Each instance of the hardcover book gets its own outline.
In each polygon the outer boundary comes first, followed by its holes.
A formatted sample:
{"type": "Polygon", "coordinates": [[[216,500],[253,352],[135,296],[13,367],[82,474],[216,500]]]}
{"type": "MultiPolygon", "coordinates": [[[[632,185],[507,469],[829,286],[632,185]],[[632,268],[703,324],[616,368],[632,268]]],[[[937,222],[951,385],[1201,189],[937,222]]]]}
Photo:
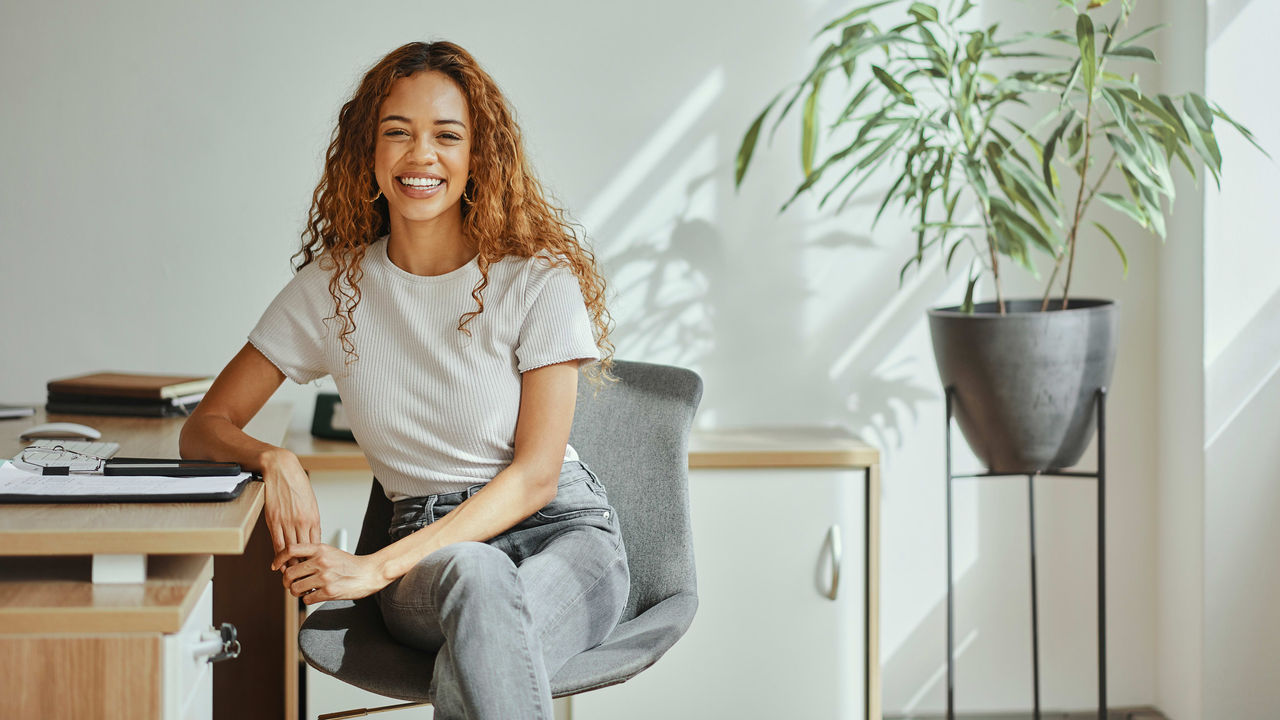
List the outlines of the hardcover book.
{"type": "Polygon", "coordinates": [[[202,393],[208,390],[214,381],[212,377],[106,372],[101,372],[51,381],[46,385],[50,394],[103,396],[110,397],[151,399],[155,400],[170,399],[202,393]]]}

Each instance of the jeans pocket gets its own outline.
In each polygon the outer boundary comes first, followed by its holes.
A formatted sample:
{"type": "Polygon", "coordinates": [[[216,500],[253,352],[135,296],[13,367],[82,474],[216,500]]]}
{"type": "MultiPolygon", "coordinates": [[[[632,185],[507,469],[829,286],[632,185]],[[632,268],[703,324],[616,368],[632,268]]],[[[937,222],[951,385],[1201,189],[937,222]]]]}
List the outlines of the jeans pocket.
{"type": "Polygon", "coordinates": [[[395,542],[419,530],[429,524],[425,518],[415,520],[391,525],[387,532],[391,542],[395,542]]]}
{"type": "Polygon", "coordinates": [[[558,522],[581,518],[600,518],[606,520],[612,517],[613,511],[602,491],[590,478],[558,486],[557,497],[533,515],[535,519],[545,522],[558,522]]]}

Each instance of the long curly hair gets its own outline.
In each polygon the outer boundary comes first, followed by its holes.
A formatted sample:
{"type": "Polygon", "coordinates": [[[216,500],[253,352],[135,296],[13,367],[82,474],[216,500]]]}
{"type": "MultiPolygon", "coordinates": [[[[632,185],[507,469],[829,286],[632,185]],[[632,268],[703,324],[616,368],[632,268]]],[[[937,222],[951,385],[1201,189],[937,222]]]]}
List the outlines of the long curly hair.
{"type": "Polygon", "coordinates": [[[598,386],[602,380],[610,380],[614,348],[608,337],[613,323],[605,304],[605,284],[592,253],[584,244],[581,228],[568,219],[564,210],[549,202],[525,155],[519,124],[497,85],[466,50],[451,42],[409,43],[391,52],[366,72],[353,97],[344,104],[326,155],[324,172],[314,192],[300,251],[293,256],[295,272],[321,257],[323,268],[331,271],[329,290],[334,302],[334,314],[342,326],[339,336],[349,364],[359,358],[350,336],[355,330],[353,312],[361,299],[362,260],[368,247],[391,228],[386,198],[369,201],[380,192],[372,170],[379,111],[395,80],[425,71],[438,71],[454,80],[466,100],[473,123],[469,178],[462,206],[463,232],[478,251],[477,262],[482,278],[471,291],[477,308],[459,317],[458,330],[469,335],[468,323],[484,310],[483,290],[488,286],[489,266],[508,255],[526,258],[547,250],[557,265],[570,267],[578,280],[603,360],[587,367],[586,374],[598,386]]]}

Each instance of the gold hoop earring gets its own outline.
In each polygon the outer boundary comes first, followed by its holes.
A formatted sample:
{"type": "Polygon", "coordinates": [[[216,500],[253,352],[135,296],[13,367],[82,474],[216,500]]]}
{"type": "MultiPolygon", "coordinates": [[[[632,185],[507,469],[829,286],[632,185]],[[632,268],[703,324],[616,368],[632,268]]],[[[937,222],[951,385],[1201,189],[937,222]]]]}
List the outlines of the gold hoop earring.
{"type": "Polygon", "coordinates": [[[379,188],[378,194],[366,201],[369,203],[375,203],[378,199],[382,197],[382,192],[379,188]]]}
{"type": "Polygon", "coordinates": [[[462,196],[463,200],[469,204],[474,204],[474,199],[467,194],[467,190],[464,186],[464,190],[462,196]]]}

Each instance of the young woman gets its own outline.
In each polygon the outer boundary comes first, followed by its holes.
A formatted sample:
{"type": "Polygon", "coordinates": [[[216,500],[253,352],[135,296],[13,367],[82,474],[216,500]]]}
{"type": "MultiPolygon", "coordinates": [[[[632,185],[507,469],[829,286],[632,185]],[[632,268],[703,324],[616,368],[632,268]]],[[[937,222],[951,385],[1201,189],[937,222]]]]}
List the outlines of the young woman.
{"type": "Polygon", "coordinates": [[[580,364],[598,381],[607,378],[611,357],[603,279],[561,211],[548,203],[525,158],[519,129],[496,84],[464,49],[447,42],[405,44],[372,67],[343,109],[313,201],[295,276],[281,291],[183,428],[182,455],[231,460],[263,474],[266,518],[285,587],[308,603],[376,595],[386,624],[399,641],[438,654],[431,686],[437,718],[551,718],[550,678],[570,657],[601,642],[616,624],[628,597],[629,577],[618,521],[602,485],[568,444],[580,364]],[[328,374],[334,378],[354,433],[396,510],[385,550],[357,557],[322,542],[316,499],[296,455],[250,438],[241,430],[286,377],[304,384],[328,374]]]}

